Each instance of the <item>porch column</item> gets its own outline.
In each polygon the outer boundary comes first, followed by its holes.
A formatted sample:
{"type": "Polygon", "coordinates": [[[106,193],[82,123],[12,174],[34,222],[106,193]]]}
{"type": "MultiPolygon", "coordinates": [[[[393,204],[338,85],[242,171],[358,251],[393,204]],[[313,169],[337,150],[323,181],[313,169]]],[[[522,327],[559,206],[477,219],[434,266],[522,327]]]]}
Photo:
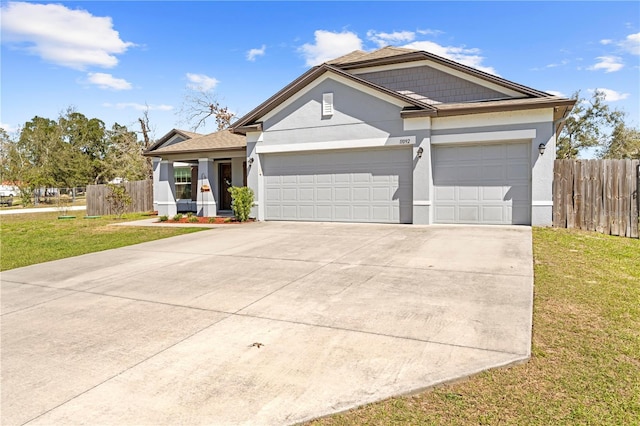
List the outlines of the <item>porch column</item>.
{"type": "Polygon", "coordinates": [[[176,214],[177,210],[175,184],[174,169],[173,162],[168,160],[161,160],[159,166],[158,178],[157,205],[158,215],[161,216],[165,215],[170,217],[176,214]]]}
{"type": "Polygon", "coordinates": [[[153,182],[153,210],[156,211],[158,210],[158,200],[157,195],[159,191],[160,164],[161,158],[157,157],[152,158],[153,182]]]}
{"type": "Polygon", "coordinates": [[[217,208],[214,196],[214,184],[215,182],[214,175],[213,159],[207,158],[200,158],[198,161],[198,173],[197,188],[192,184],[192,190],[197,191],[197,215],[204,217],[214,217],[217,213],[217,208]]]}

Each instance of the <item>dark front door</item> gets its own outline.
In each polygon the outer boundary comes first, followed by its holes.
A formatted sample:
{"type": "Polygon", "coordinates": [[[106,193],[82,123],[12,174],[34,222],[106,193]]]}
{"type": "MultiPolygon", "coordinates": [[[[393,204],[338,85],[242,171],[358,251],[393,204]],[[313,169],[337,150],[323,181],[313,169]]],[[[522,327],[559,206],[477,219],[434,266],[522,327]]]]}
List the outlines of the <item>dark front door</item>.
{"type": "Polygon", "coordinates": [[[219,183],[220,203],[219,210],[231,210],[231,202],[232,200],[231,195],[228,190],[231,186],[231,163],[223,163],[219,165],[219,183]]]}

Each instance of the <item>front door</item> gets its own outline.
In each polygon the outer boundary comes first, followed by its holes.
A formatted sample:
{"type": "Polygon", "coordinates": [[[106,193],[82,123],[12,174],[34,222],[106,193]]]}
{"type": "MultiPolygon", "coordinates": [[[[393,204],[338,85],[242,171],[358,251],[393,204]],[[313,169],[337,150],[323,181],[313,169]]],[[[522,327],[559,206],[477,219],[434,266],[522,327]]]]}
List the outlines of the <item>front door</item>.
{"type": "Polygon", "coordinates": [[[219,185],[220,203],[219,210],[231,210],[231,202],[232,200],[231,195],[228,190],[231,186],[231,163],[220,163],[219,166],[219,185]]]}

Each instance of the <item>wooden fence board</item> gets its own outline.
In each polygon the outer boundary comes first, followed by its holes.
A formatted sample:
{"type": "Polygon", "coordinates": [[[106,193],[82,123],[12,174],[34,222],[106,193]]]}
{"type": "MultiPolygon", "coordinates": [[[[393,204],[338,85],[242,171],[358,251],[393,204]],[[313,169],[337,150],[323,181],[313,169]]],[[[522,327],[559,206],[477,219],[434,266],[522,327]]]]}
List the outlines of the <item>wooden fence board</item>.
{"type": "MultiPolygon", "coordinates": [[[[124,187],[132,199],[132,203],[126,211],[127,213],[132,212],[147,212],[153,210],[153,184],[151,180],[143,180],[123,183],[124,187]]],[[[98,216],[114,214],[108,201],[107,197],[110,192],[108,185],[89,185],[87,188],[86,201],[87,199],[87,215],[92,216],[98,216]]]]}
{"type": "Polygon", "coordinates": [[[638,216],[640,208],[638,197],[640,182],[639,160],[557,160],[554,165],[553,200],[553,226],[589,230],[607,234],[639,238],[638,216]]]}

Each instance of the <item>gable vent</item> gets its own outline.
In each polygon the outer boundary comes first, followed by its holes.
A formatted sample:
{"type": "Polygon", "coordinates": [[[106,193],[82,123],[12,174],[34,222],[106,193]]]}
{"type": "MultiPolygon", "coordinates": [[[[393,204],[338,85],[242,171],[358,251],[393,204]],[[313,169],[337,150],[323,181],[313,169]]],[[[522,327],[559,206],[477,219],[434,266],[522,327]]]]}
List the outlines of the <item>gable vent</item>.
{"type": "Polygon", "coordinates": [[[322,115],[325,116],[332,116],[334,112],[333,103],[333,93],[323,93],[322,100],[322,115]]]}

